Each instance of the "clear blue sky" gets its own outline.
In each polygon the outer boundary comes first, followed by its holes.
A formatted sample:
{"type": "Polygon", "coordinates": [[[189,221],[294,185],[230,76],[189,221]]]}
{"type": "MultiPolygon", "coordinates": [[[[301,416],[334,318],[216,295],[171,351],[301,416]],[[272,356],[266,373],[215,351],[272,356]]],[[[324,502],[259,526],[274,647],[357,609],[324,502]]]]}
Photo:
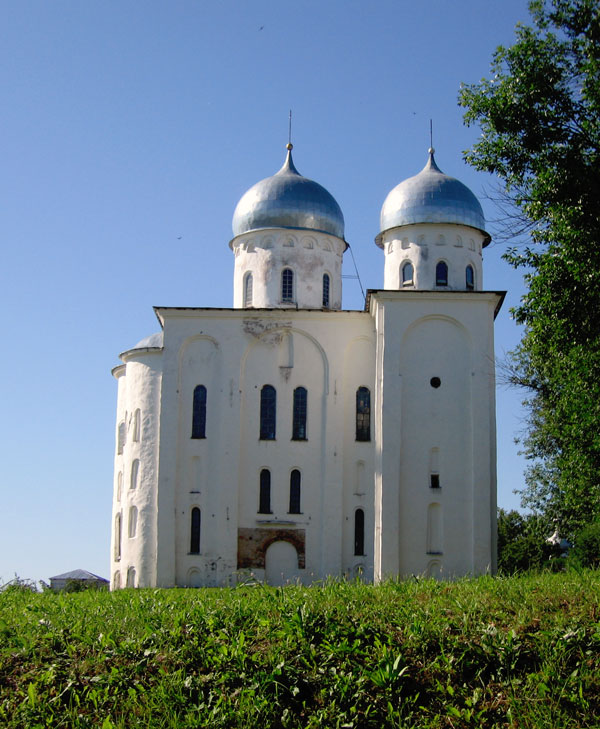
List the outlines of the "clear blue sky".
{"type": "MultiPolygon", "coordinates": [[[[512,42],[515,24],[528,18],[526,0],[380,0],[252,0],[128,0],[29,0],[0,6],[0,86],[2,90],[0,186],[1,283],[4,353],[2,365],[0,582],[18,575],[36,580],[79,567],[108,577],[115,424],[116,384],[110,373],[119,353],[159,328],[151,306],[232,306],[233,257],[228,245],[234,208],[243,191],[282,166],[287,138],[288,110],[293,109],[294,160],[301,173],[323,184],[338,199],[365,289],[383,286],[383,254],[374,244],[382,202],[392,186],[423,168],[429,143],[429,118],[433,118],[436,160],[443,171],[462,180],[481,198],[494,180],[465,167],[461,153],[476,140],[478,129],[465,129],[457,99],[460,82],[475,82],[487,75],[494,47],[512,42]]],[[[509,508],[519,506],[512,490],[523,485],[523,465],[512,439],[522,426],[521,393],[498,390],[498,455],[499,505],[509,508]]],[[[522,276],[501,261],[502,246],[490,246],[484,256],[484,288],[509,291],[496,325],[497,355],[513,348],[520,335],[508,312],[523,293],[522,276]]],[[[358,285],[346,279],[343,308],[362,308],[358,285]]],[[[481,200],[488,220],[496,216],[491,203],[481,200]]],[[[345,273],[353,273],[351,259],[346,255],[345,273]]]]}

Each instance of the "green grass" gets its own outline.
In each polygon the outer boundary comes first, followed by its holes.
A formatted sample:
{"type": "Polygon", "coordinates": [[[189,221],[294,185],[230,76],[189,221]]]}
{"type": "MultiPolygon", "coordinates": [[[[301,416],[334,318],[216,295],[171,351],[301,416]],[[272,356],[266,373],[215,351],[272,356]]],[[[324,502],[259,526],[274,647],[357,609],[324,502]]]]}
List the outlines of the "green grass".
{"type": "Polygon", "coordinates": [[[259,727],[499,727],[563,729],[600,726],[600,573],[592,572],[530,575],[510,578],[484,578],[448,583],[421,581],[391,582],[376,586],[331,581],[320,587],[269,588],[258,585],[226,589],[188,590],[124,590],[114,593],[35,594],[13,588],[0,593],[0,727],[28,727],[259,727]]]}

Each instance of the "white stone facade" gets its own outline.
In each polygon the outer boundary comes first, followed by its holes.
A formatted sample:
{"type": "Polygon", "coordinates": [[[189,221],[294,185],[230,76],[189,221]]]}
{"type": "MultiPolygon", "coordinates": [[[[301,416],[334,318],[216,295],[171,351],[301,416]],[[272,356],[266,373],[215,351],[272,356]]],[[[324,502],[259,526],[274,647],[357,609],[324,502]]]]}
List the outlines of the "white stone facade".
{"type": "MultiPolygon", "coordinates": [[[[245,230],[243,218],[230,245],[234,253],[234,308],[156,308],[162,330],[121,355],[122,362],[113,372],[118,381],[118,395],[111,556],[112,589],[128,586],[226,586],[251,576],[276,584],[299,580],[306,584],[332,576],[361,576],[368,581],[415,574],[449,577],[495,571],[495,423],[493,324],[503,294],[482,290],[481,249],[490,237],[471,224],[414,222],[382,231],[376,242],[385,250],[385,290],[369,291],[365,311],[341,310],[341,266],[344,249],[341,214],[317,196],[316,202],[334,222],[327,231],[309,227],[310,202],[303,197],[289,215],[294,226],[277,225],[245,230]],[[447,282],[436,281],[437,262],[447,263],[447,282]],[[401,279],[406,261],[414,267],[410,284],[401,279]]],[[[284,182],[306,185],[288,156],[284,182]]],[[[272,188],[282,180],[277,175],[265,181],[272,188]]]]}
{"type": "Polygon", "coordinates": [[[234,281],[234,308],[264,308],[341,309],[342,291],[342,257],[347,245],[338,237],[320,232],[312,232],[269,229],[255,232],[248,232],[236,237],[230,244],[235,256],[234,281]],[[282,296],[282,272],[287,269],[293,273],[290,296],[282,296]],[[323,278],[326,274],[329,278],[328,302],[323,303],[323,278]],[[250,275],[252,282],[250,300],[248,281],[250,275]]]}

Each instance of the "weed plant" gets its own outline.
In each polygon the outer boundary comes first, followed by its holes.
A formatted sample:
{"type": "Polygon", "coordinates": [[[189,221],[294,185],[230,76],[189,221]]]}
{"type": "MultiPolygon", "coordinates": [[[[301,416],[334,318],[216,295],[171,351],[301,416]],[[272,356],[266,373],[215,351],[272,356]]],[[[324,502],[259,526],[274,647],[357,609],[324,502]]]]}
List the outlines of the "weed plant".
{"type": "Polygon", "coordinates": [[[0,593],[0,726],[9,728],[84,727],[114,728],[266,727],[403,727],[497,727],[565,729],[600,726],[600,572],[587,572],[472,579],[448,583],[425,580],[391,581],[378,586],[331,581],[317,587],[247,585],[229,589],[96,591],[65,594],[8,589],[0,593]]]}

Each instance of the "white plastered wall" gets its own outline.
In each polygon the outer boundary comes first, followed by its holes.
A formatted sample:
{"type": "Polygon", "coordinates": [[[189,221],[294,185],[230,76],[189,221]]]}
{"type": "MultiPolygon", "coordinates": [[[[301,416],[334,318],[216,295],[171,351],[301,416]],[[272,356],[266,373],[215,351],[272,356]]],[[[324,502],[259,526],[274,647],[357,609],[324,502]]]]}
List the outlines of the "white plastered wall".
{"type": "Polygon", "coordinates": [[[118,381],[117,430],[117,446],[115,450],[115,488],[113,498],[113,523],[111,539],[111,582],[113,589],[118,580],[123,588],[126,584],[128,569],[135,569],[135,586],[141,585],[150,586],[155,584],[157,520],[158,452],[161,378],[162,374],[161,352],[157,349],[131,350],[122,356],[126,364],[115,369],[114,373],[118,381]],[[121,558],[116,560],[115,539],[116,513],[121,513],[121,558]],[[125,424],[125,441],[122,454],[118,452],[118,431],[120,422],[125,424]],[[137,510],[135,536],[130,536],[129,523],[132,506],[137,510]],[[132,470],[135,460],[139,463],[135,488],[132,488],[132,470]],[[119,474],[122,473],[120,493],[118,488],[119,474]],[[139,416],[139,426],[135,426],[139,416]]]}
{"type": "Polygon", "coordinates": [[[251,272],[253,279],[252,308],[299,308],[318,309],[323,308],[323,274],[328,273],[330,280],[330,309],[336,310],[341,308],[342,294],[342,256],[347,244],[341,239],[332,235],[314,231],[270,229],[247,232],[233,239],[230,245],[235,255],[234,278],[234,308],[241,308],[245,306],[244,292],[246,275],[251,272]],[[282,302],[281,291],[281,274],[286,267],[294,272],[294,291],[293,302],[282,302]]]}
{"type": "Polygon", "coordinates": [[[436,289],[436,266],[439,261],[445,261],[448,266],[448,285],[442,288],[449,290],[466,290],[466,266],[471,265],[474,270],[474,290],[479,291],[483,290],[482,248],[484,237],[479,230],[463,225],[422,223],[417,225],[408,225],[388,230],[382,236],[381,246],[385,253],[384,288],[389,290],[407,288],[426,290],[436,289]],[[401,270],[406,262],[412,263],[414,270],[413,285],[403,286],[401,270]]]}
{"type": "Polygon", "coordinates": [[[376,408],[380,423],[377,433],[375,473],[375,579],[412,574],[439,574],[448,577],[494,570],[496,465],[495,460],[495,416],[493,318],[500,296],[494,293],[381,291],[372,294],[371,309],[377,325],[376,408]],[[439,474],[440,488],[431,488],[430,476],[433,469],[439,474]],[[431,379],[438,376],[441,386],[432,388],[431,379]]]}
{"type": "MultiPolygon", "coordinates": [[[[237,572],[237,528],[300,529],[305,533],[306,565],[300,576],[305,583],[332,575],[350,574],[356,561],[352,552],[353,541],[345,534],[356,498],[356,472],[343,464],[357,462],[358,456],[346,453],[359,445],[366,466],[364,491],[357,503],[372,504],[372,481],[368,481],[373,443],[359,444],[344,439],[348,404],[355,396],[354,386],[348,401],[343,389],[350,368],[354,367],[362,385],[372,380],[373,326],[367,312],[191,310],[158,310],[164,321],[165,348],[161,416],[158,579],[157,585],[222,585],[246,576],[237,572]],[[277,432],[275,441],[259,440],[260,389],[265,384],[272,384],[277,390],[277,432]],[[191,440],[191,404],[195,385],[207,386],[207,439],[191,440]],[[302,385],[308,392],[307,441],[291,441],[293,390],[302,385]],[[272,515],[258,514],[259,473],[262,467],[271,470],[272,515]],[[194,505],[202,510],[200,555],[189,554],[190,510],[194,505]],[[301,471],[301,514],[289,514],[289,478],[294,467],[301,471]],[[372,343],[348,356],[348,342],[357,336],[372,343]]],[[[366,507],[366,541],[370,553],[372,541],[372,517],[366,507]]],[[[253,570],[256,577],[263,577],[261,570],[253,570]]]]}

